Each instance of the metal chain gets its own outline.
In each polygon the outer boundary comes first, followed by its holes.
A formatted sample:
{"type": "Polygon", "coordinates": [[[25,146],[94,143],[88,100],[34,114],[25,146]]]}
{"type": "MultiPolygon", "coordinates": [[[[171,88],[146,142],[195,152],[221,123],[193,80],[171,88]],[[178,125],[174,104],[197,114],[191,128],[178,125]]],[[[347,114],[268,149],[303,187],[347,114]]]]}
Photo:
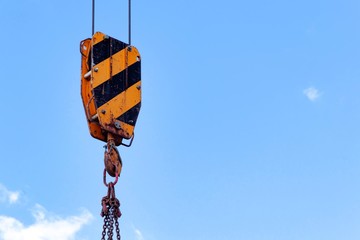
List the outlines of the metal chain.
{"type": "Polygon", "coordinates": [[[109,222],[108,229],[108,239],[111,240],[113,239],[113,215],[112,208],[110,208],[109,213],[109,220],[108,224],[109,222]]]}
{"type": "Polygon", "coordinates": [[[105,240],[107,227],[107,215],[104,219],[104,223],[103,227],[102,236],[101,240],[105,240]]]}
{"type": "Polygon", "coordinates": [[[109,215],[107,215],[106,217],[105,215],[104,222],[102,236],[101,240],[106,240],[105,238],[109,228],[109,215]]]}
{"type": "Polygon", "coordinates": [[[115,226],[116,228],[117,240],[120,240],[120,232],[118,220],[119,219],[115,218],[115,226]]]}
{"type": "Polygon", "coordinates": [[[103,197],[101,203],[102,207],[101,216],[104,217],[104,222],[103,227],[102,236],[101,240],[105,240],[106,234],[107,236],[107,240],[113,240],[114,226],[115,224],[116,238],[118,240],[120,240],[120,232],[118,220],[121,216],[121,212],[119,208],[120,207],[120,203],[118,199],[116,198],[115,194],[114,183],[110,182],[108,185],[108,191],[107,195],[103,197]]]}

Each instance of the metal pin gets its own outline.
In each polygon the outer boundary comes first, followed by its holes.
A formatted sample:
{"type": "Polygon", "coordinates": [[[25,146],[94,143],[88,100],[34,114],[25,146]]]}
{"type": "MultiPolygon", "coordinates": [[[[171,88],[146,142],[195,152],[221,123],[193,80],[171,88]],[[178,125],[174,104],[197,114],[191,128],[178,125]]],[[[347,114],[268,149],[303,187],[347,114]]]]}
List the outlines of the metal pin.
{"type": "Polygon", "coordinates": [[[91,71],[90,71],[88,72],[84,75],[84,78],[87,79],[91,76],[91,71]]]}
{"type": "Polygon", "coordinates": [[[95,114],[95,115],[91,117],[92,122],[93,121],[97,119],[98,118],[98,114],[95,114]]]}

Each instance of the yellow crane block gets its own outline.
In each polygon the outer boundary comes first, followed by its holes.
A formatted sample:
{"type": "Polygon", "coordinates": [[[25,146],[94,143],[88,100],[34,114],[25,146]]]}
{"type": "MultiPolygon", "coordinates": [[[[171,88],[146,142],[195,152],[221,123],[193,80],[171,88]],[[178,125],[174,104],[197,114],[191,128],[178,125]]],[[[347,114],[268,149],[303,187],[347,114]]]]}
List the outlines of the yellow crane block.
{"type": "Polygon", "coordinates": [[[90,134],[95,138],[107,142],[109,133],[117,146],[121,144],[123,139],[131,139],[134,134],[134,129],[139,113],[141,105],[141,56],[136,48],[100,32],[96,32],[91,39],[86,39],[80,42],[81,62],[81,95],[89,127],[90,134]]]}

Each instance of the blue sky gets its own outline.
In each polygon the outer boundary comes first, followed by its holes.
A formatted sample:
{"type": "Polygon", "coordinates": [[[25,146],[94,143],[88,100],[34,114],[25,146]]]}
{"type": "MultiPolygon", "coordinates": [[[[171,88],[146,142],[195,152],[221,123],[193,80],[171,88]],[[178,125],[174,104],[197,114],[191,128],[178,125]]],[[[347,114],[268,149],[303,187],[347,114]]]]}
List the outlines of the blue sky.
{"type": "MultiPolygon", "coordinates": [[[[133,1],[132,44],[138,48],[142,56],[142,107],[135,131],[136,135],[132,148],[119,148],[124,164],[121,178],[116,190],[123,214],[120,223],[122,237],[127,240],[228,239],[251,240],[356,240],[360,238],[360,162],[360,94],[360,14],[359,1],[344,0],[294,1],[275,0],[235,1],[133,1]]],[[[103,158],[103,143],[90,137],[80,96],[80,63],[79,42],[91,36],[91,1],[0,0],[1,52],[2,75],[0,100],[2,105],[0,152],[0,240],[41,240],[100,239],[102,226],[100,201],[107,191],[102,182],[103,158]]],[[[121,40],[127,41],[126,1],[98,1],[96,29],[121,40]]]]}

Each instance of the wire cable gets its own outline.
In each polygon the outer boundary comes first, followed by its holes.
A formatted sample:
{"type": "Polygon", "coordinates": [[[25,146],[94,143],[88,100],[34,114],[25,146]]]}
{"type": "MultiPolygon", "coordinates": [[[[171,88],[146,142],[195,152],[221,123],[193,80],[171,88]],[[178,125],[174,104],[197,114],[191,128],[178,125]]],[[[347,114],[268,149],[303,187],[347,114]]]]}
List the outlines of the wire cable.
{"type": "MultiPolygon", "coordinates": [[[[131,29],[131,0],[128,0],[128,40],[130,47],[131,45],[131,29]]],[[[95,31],[95,0],[92,0],[92,36],[94,35],[95,31]]]]}
{"type": "Polygon", "coordinates": [[[129,44],[131,47],[131,0],[128,0],[128,25],[129,23],[128,28],[128,33],[129,37],[128,35],[129,40],[129,44]]]}
{"type": "Polygon", "coordinates": [[[92,36],[94,35],[95,27],[95,0],[92,0],[92,36]]]}

